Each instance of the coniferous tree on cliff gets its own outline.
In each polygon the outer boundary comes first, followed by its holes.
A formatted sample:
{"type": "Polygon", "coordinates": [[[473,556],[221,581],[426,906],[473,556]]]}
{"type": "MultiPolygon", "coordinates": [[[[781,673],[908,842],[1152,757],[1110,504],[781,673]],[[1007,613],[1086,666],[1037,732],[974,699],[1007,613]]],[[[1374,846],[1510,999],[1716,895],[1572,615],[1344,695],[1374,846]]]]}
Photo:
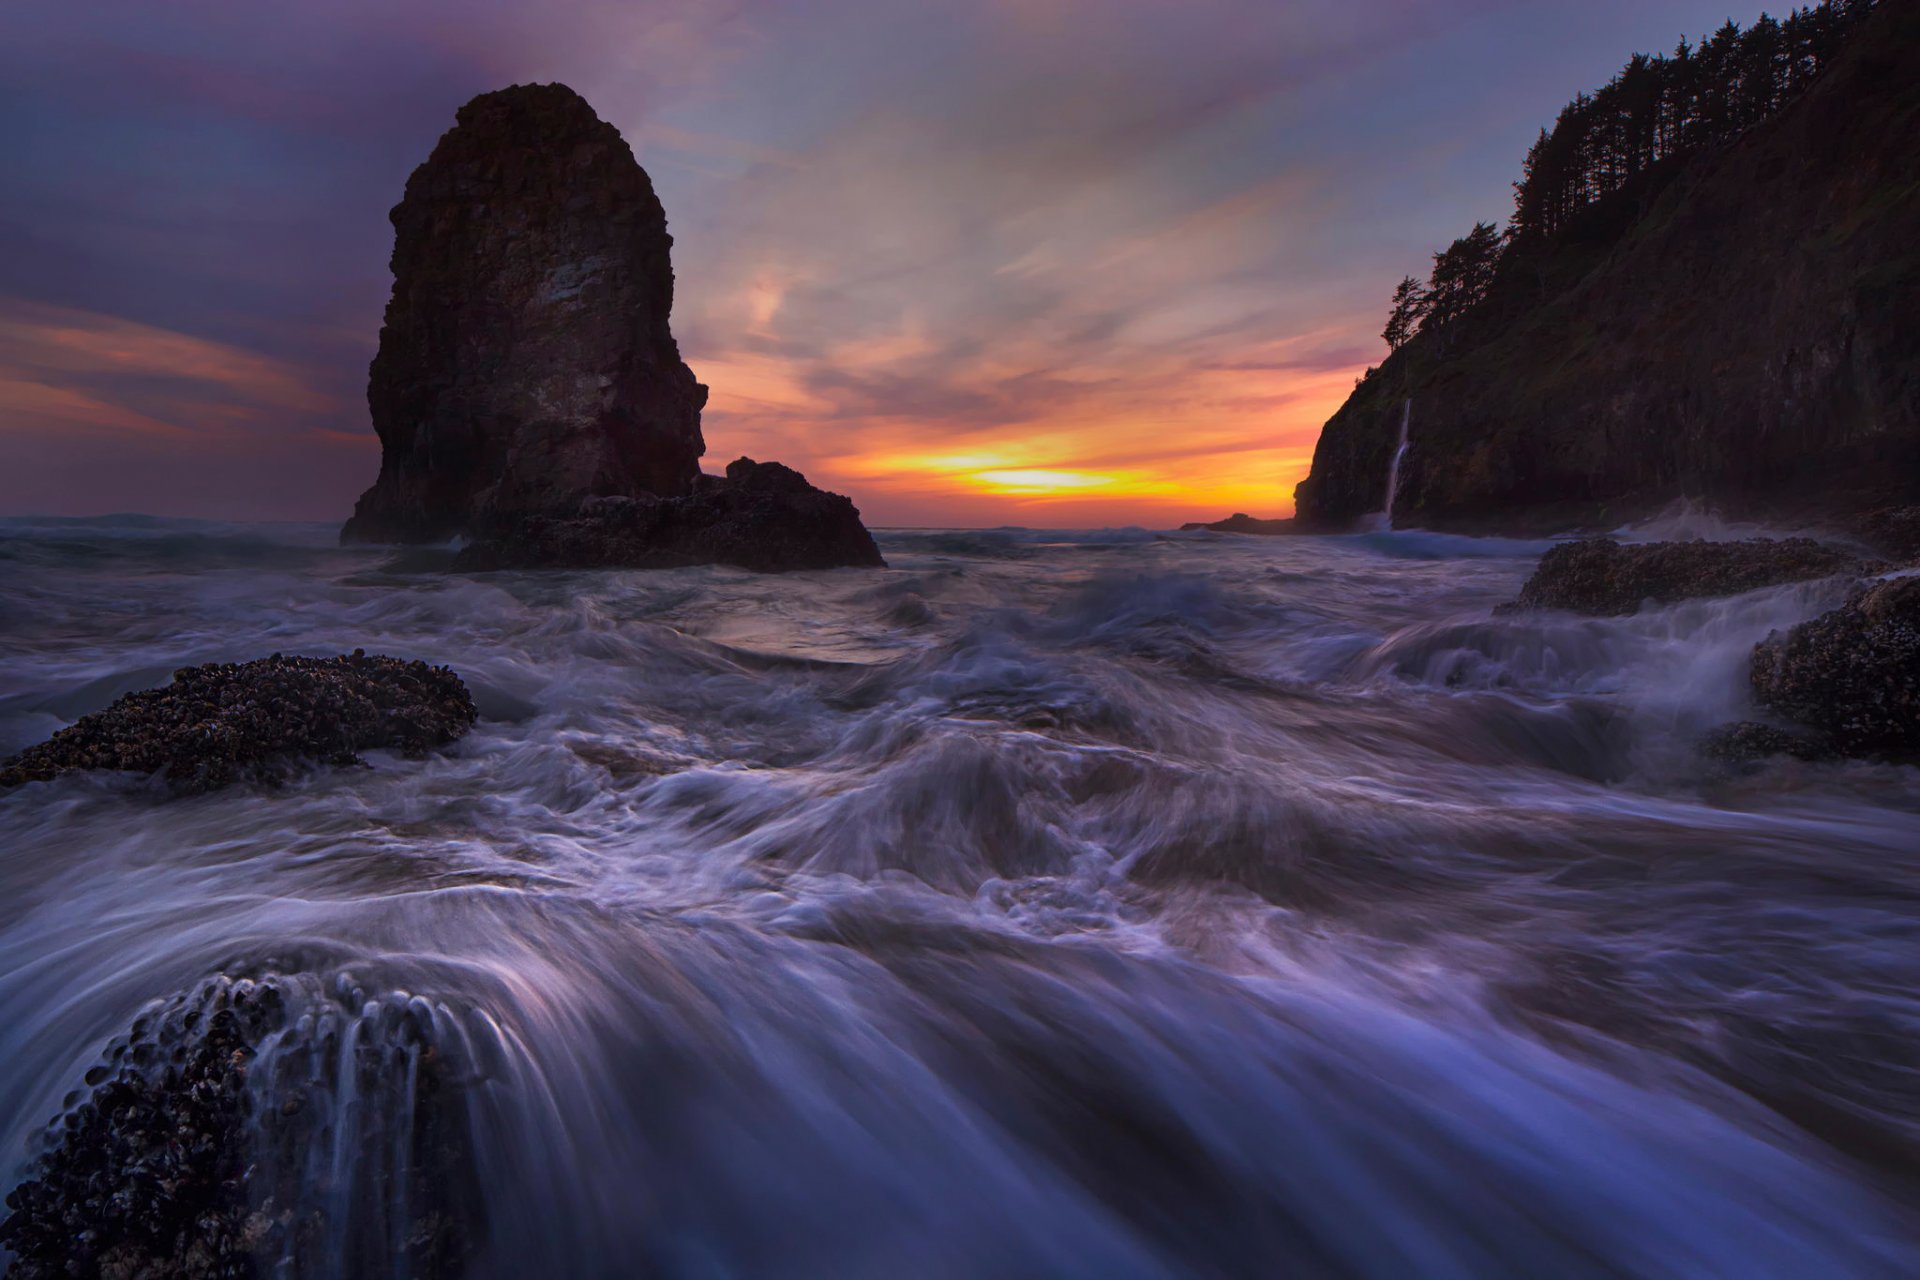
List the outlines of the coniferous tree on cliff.
{"type": "Polygon", "coordinates": [[[1390,467],[1406,519],[1471,528],[1524,511],[1560,519],[1613,519],[1616,504],[1657,503],[1678,492],[1730,503],[1822,503],[1843,514],[1865,502],[1912,502],[1916,454],[1915,227],[1915,50],[1920,47],[1920,6],[1909,0],[1828,0],[1632,58],[1597,91],[1575,95],[1528,147],[1504,233],[1482,224],[1435,255],[1427,284],[1398,283],[1383,332],[1392,353],[1329,420],[1295,498],[1302,523],[1335,527],[1375,510],[1390,467]],[[1413,401],[1412,439],[1401,434],[1413,401]]]}
{"type": "Polygon", "coordinates": [[[1467,236],[1457,239],[1445,250],[1434,256],[1434,266],[1426,294],[1426,325],[1442,327],[1457,319],[1487,295],[1497,269],[1502,244],[1500,232],[1493,223],[1477,223],[1467,236]]]}
{"type": "Polygon", "coordinates": [[[1427,309],[1427,294],[1425,286],[1416,277],[1406,276],[1395,289],[1390,316],[1382,336],[1392,350],[1396,350],[1410,340],[1425,317],[1427,309]]]}
{"type": "Polygon", "coordinates": [[[1778,19],[1763,14],[1748,30],[1730,20],[1695,46],[1683,38],[1670,56],[1635,54],[1615,77],[1592,94],[1578,93],[1528,149],[1514,190],[1515,212],[1504,236],[1487,223],[1435,256],[1434,274],[1416,301],[1407,280],[1396,290],[1384,338],[1395,351],[1422,330],[1448,325],[1487,296],[1504,262],[1507,242],[1529,250],[1568,234],[1591,208],[1607,209],[1610,197],[1646,199],[1650,176],[1664,164],[1726,143],[1784,109],[1836,57],[1848,34],[1875,11],[1881,0],[1824,0],[1778,19]]]}

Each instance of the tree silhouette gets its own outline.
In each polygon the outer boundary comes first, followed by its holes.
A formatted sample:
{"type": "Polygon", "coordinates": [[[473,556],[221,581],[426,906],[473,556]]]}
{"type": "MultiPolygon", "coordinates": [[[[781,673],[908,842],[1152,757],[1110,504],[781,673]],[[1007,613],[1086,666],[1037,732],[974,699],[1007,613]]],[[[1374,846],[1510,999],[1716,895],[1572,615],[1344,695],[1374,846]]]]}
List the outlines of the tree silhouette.
{"type": "Polygon", "coordinates": [[[1427,306],[1427,292],[1425,286],[1413,276],[1407,276],[1396,286],[1389,319],[1382,335],[1391,350],[1396,350],[1410,340],[1426,316],[1427,306]]]}
{"type": "Polygon", "coordinates": [[[1454,241],[1446,250],[1434,255],[1434,266],[1426,291],[1426,327],[1446,326],[1464,314],[1485,297],[1494,279],[1502,246],[1501,234],[1495,224],[1482,222],[1475,225],[1468,235],[1454,241]]]}
{"type": "Polygon", "coordinates": [[[1780,111],[1826,68],[1851,32],[1878,6],[1876,0],[1828,0],[1794,10],[1783,21],[1764,14],[1745,32],[1732,20],[1694,46],[1683,38],[1671,56],[1635,54],[1618,75],[1593,94],[1579,94],[1530,148],[1515,192],[1514,237],[1548,239],[1560,233],[1583,208],[1607,198],[1666,160],[1719,146],[1780,111]]]}
{"type": "Polygon", "coordinates": [[[1671,55],[1635,54],[1615,77],[1592,94],[1579,93],[1529,147],[1514,189],[1514,214],[1504,234],[1486,222],[1435,256],[1433,272],[1425,286],[1409,276],[1396,290],[1383,338],[1396,351],[1418,333],[1449,325],[1488,296],[1505,260],[1550,246],[1580,223],[1587,210],[1613,199],[1644,199],[1652,187],[1648,176],[1670,162],[1722,146],[1792,103],[1838,54],[1850,36],[1885,0],[1822,0],[1777,19],[1764,14],[1746,31],[1731,20],[1695,45],[1682,38],[1671,55]]]}

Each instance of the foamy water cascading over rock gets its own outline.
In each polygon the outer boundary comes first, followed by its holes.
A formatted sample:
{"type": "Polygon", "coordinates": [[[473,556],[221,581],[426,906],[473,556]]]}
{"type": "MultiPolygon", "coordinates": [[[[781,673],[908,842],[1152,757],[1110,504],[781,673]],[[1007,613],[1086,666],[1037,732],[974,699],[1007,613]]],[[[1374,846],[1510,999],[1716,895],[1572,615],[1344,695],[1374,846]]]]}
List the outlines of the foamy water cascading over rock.
{"type": "MultiPolygon", "coordinates": [[[[1862,630],[1910,656],[1908,614],[1826,575],[1590,617],[1559,609],[1492,612],[1520,591],[1546,545],[1407,531],[1389,537],[1157,538],[1143,531],[887,531],[890,575],[562,571],[450,576],[420,558],[334,545],[331,528],[105,521],[0,522],[0,561],[22,607],[1,635],[0,750],[29,743],[140,682],[164,626],[167,665],[215,659],[240,636],[323,653],[352,636],[385,653],[430,653],[461,673],[481,714],[459,747],[417,766],[367,751],[369,768],[303,771],[275,790],[237,786],[171,803],[85,771],[0,793],[0,1264],[13,1277],[521,1280],[535,1276],[782,1280],[797,1276],[1093,1277],[1738,1277],[1742,1280],[1909,1280],[1920,1272],[1920,1092],[1907,1065],[1920,1030],[1918,771],[1877,760],[1700,760],[1696,739],[1725,722],[1788,715],[1748,682],[1754,645],[1812,623],[1783,653],[1782,690],[1868,692],[1871,671],[1844,661],[1862,630]]],[[[792,480],[761,464],[732,480],[771,502],[792,480]]],[[[619,528],[637,533],[666,517],[635,501],[619,528]]],[[[584,531],[552,530],[568,554],[599,555],[584,531]]]]}

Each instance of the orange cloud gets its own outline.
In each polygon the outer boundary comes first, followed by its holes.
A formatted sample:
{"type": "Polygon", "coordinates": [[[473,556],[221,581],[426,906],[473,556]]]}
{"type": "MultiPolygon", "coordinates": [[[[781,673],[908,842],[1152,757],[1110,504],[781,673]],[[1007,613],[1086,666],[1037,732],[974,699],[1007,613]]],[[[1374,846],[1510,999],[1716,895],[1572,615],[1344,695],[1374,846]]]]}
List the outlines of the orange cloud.
{"type": "Polygon", "coordinates": [[[185,440],[249,428],[269,413],[278,416],[325,413],[338,407],[332,398],[312,388],[298,368],[237,347],[97,313],[15,299],[0,299],[0,430],[10,434],[123,434],[185,440]]]}
{"type": "Polygon", "coordinates": [[[1254,367],[1183,369],[1166,365],[1053,391],[1022,415],[934,432],[912,415],[835,419],[830,402],[806,392],[802,373],[778,359],[700,365],[717,387],[708,433],[718,452],[733,453],[722,443],[750,437],[762,454],[781,449],[823,483],[854,494],[871,520],[886,524],[1034,522],[1059,524],[1169,522],[1241,509],[1281,516],[1289,512],[1292,486],[1305,474],[1320,427],[1350,390],[1357,366],[1325,370],[1254,367]],[[734,375],[751,372],[725,393],[734,375]]]}
{"type": "Polygon", "coordinates": [[[116,405],[72,388],[15,379],[0,372],[0,431],[15,432],[30,423],[57,423],[76,431],[100,433],[123,433],[163,438],[190,439],[194,432],[123,406],[116,405]]]}
{"type": "MultiPolygon", "coordinates": [[[[1366,361],[1374,319],[1349,315],[1351,290],[1288,231],[1323,217],[1334,175],[1315,163],[1189,190],[1169,190],[1140,176],[1136,130],[1180,132],[1157,116],[1115,126],[1089,141],[1076,129],[1064,157],[1057,130],[1005,129],[945,141],[953,126],[907,113],[862,116],[734,183],[724,222],[686,234],[677,310],[687,315],[682,347],[697,375],[713,389],[704,429],[716,461],[743,452],[792,462],[817,482],[850,494],[876,524],[1160,523],[1243,510],[1285,515],[1323,422],[1340,405],[1366,361]]],[[[1235,109],[1208,100],[1193,110],[1197,120],[1235,109]]]]}

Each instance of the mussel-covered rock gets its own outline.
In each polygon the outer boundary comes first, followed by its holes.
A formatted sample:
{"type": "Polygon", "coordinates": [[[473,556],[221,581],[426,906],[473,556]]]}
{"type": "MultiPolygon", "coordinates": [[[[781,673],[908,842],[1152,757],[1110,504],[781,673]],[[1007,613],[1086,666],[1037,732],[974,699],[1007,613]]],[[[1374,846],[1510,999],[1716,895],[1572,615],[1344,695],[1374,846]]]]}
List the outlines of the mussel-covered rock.
{"type": "Polygon", "coordinates": [[[1646,602],[1666,603],[1694,597],[1730,595],[1784,583],[1858,572],[1869,567],[1858,553],[1805,538],[1623,544],[1611,538],[1591,538],[1561,544],[1548,550],[1516,600],[1502,609],[1562,609],[1597,616],[1633,614],[1646,602]]]}
{"type": "Polygon", "coordinates": [[[1757,703],[1814,729],[1843,754],[1920,758],[1920,574],[1862,584],[1841,607],[1782,633],[1776,632],[1755,647],[1749,671],[1757,703]]]}
{"type": "Polygon", "coordinates": [[[883,559],[849,498],[813,487],[802,474],[783,465],[740,458],[728,466],[725,478],[704,476],[689,496],[661,498],[647,495],[589,498],[567,514],[533,516],[503,522],[484,531],[457,556],[454,568],[467,571],[518,568],[666,568],[711,564],[731,565],[766,573],[844,567],[884,567],[883,559]]]}
{"type": "Polygon", "coordinates": [[[1825,738],[1804,732],[1796,732],[1760,722],[1741,721],[1716,729],[1700,741],[1700,750],[1709,758],[1736,765],[1752,764],[1778,756],[1812,762],[1834,756],[1834,748],[1825,738]]]}
{"type": "Polygon", "coordinates": [[[357,651],[335,658],[273,656],[253,662],[214,664],[178,669],[168,686],[130,694],[0,764],[0,786],[11,786],[88,768],[163,774],[178,790],[207,790],[243,780],[274,781],[309,761],[340,765],[360,763],[359,751],[386,748],[414,755],[461,737],[476,721],[475,707],[462,681],[451,669],[357,651]]]}
{"type": "Polygon", "coordinates": [[[15,1280],[74,1275],[115,1275],[243,1280],[255,1274],[248,1259],[251,1228],[243,1185],[248,1163],[247,1128],[251,1105],[245,1084],[252,1049],[271,1014],[271,993],[225,986],[205,999],[184,1000],[142,1020],[85,1075],[91,1093],[50,1127],[34,1175],[7,1196],[9,1215],[0,1225],[0,1240],[15,1256],[7,1275],[15,1280]]]}
{"type": "Polygon", "coordinates": [[[1877,508],[1859,516],[1851,522],[1852,531],[1868,544],[1900,563],[1920,563],[1920,505],[1902,505],[1877,508]]]}
{"type": "Polygon", "coordinates": [[[10,1280],[102,1275],[149,1280],[202,1280],[407,1275],[428,1280],[457,1280],[485,1233],[472,1168],[470,1120],[459,1087],[457,1056],[441,1052],[414,996],[370,1000],[352,987],[329,996],[314,979],[220,977],[137,1018],[129,1034],[112,1042],[63,1113],[48,1126],[27,1177],[8,1194],[0,1242],[12,1255],[10,1280]]]}

